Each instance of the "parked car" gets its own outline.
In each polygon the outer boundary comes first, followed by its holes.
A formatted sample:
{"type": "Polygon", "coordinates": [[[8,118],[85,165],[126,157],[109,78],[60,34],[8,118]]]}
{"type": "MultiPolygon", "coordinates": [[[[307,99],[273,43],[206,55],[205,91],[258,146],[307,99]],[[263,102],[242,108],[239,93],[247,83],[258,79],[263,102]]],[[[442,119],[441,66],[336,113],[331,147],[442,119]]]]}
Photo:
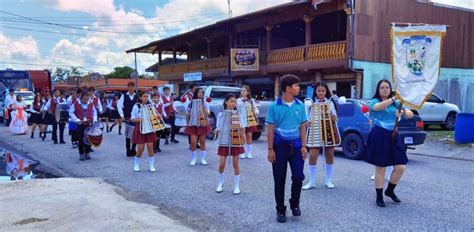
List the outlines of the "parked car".
{"type": "Polygon", "coordinates": [[[430,125],[440,125],[443,129],[448,130],[453,130],[455,126],[456,117],[460,110],[457,105],[446,102],[446,100],[440,97],[433,93],[427,100],[424,104],[421,109],[417,110],[413,109],[414,113],[420,116],[424,123],[426,129],[430,125]]]}
{"type": "MultiPolygon", "coordinates": [[[[347,99],[346,104],[337,104],[338,112],[338,126],[341,136],[341,146],[345,156],[351,159],[358,159],[362,157],[365,152],[370,129],[369,120],[362,112],[361,107],[364,105],[368,105],[368,101],[353,99],[347,99]]],[[[410,149],[414,149],[414,146],[423,144],[426,138],[426,132],[423,131],[423,122],[419,116],[415,116],[410,119],[402,119],[399,121],[398,128],[399,133],[405,145],[405,150],[410,149]]]]}
{"type": "MultiPolygon", "coordinates": [[[[14,94],[15,98],[18,95],[22,96],[22,99],[25,103],[27,108],[33,103],[35,95],[32,91],[15,91],[14,94]]],[[[4,104],[4,100],[6,96],[8,93],[8,91],[2,91],[4,92],[0,93],[0,122],[3,122],[6,126],[6,120],[4,120],[5,116],[4,104]]]]}
{"type": "MultiPolygon", "coordinates": [[[[223,102],[226,95],[232,92],[236,97],[240,96],[240,87],[227,86],[217,85],[211,85],[207,86],[199,86],[204,89],[204,96],[212,98],[210,104],[209,102],[210,110],[209,122],[213,130],[216,128],[217,115],[224,110],[223,106],[223,102]]],[[[271,103],[270,101],[260,101],[256,100],[255,103],[259,110],[259,114],[257,117],[259,121],[258,131],[253,133],[253,139],[258,140],[264,131],[265,127],[265,117],[269,107],[271,103]]],[[[184,110],[179,110],[176,114],[177,120],[185,120],[186,116],[184,110]]],[[[183,103],[176,101],[172,105],[177,109],[182,109],[183,103]]],[[[212,139],[215,133],[211,132],[207,137],[208,139],[212,139]]]]}

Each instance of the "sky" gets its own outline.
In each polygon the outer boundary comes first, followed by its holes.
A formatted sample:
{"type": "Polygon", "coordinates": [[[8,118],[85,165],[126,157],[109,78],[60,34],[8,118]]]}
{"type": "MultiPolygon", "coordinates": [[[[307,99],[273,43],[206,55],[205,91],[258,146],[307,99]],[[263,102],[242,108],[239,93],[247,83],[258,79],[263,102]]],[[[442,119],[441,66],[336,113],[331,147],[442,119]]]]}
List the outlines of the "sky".
{"type": "MultiPolygon", "coordinates": [[[[40,69],[60,67],[80,66],[82,72],[98,72],[102,74],[110,73],[117,66],[127,66],[134,67],[134,54],[126,54],[125,50],[144,45],[150,42],[195,29],[228,18],[228,7],[227,0],[52,0],[0,0],[0,69],[10,68],[17,69],[40,69]]],[[[231,0],[232,16],[236,16],[291,1],[292,0],[231,0]]],[[[145,54],[137,54],[137,64],[139,73],[143,74],[146,68],[157,62],[157,55],[145,54]]],[[[433,0],[445,4],[458,6],[474,9],[474,0],[433,0]]]]}

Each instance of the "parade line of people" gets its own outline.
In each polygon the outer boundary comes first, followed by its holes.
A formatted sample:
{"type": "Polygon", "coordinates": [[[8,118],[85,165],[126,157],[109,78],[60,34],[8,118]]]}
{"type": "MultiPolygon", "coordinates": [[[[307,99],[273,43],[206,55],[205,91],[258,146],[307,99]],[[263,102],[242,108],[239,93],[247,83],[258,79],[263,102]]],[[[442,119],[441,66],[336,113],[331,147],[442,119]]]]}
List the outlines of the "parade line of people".
{"type": "MultiPolygon", "coordinates": [[[[155,172],[155,154],[161,152],[159,140],[164,139],[166,145],[179,142],[175,137],[181,128],[175,125],[176,110],[173,105],[173,97],[168,87],[164,87],[161,95],[155,86],[151,92],[135,92],[135,83],[129,82],[126,94],[116,94],[109,101],[103,93],[97,93],[94,88],[77,88],[67,99],[63,92],[56,90],[46,96],[37,95],[28,109],[19,95],[15,98],[12,89],[6,100],[6,106],[11,116],[9,123],[11,133],[18,135],[28,133],[28,123],[32,124],[30,138],[35,138],[36,127],[39,131],[39,138],[45,141],[47,125],[52,125],[52,141],[56,144],[64,144],[64,130],[67,123],[73,147],[78,149],[79,161],[91,160],[92,145],[97,144],[91,132],[99,128],[109,133],[117,126],[119,135],[122,135],[122,124],[125,124],[125,156],[134,157],[133,171],[140,172],[141,158],[146,149],[148,156],[148,171],[155,172]],[[32,115],[27,120],[26,110],[32,115]],[[106,121],[106,127],[102,126],[102,121],[106,121]]],[[[326,83],[320,82],[314,84],[314,94],[303,102],[296,98],[300,94],[299,77],[290,74],[280,77],[281,95],[271,105],[266,116],[268,152],[266,157],[272,166],[277,217],[277,222],[286,223],[285,187],[288,163],[292,173],[290,208],[293,216],[301,216],[300,201],[301,190],[310,190],[316,187],[316,165],[320,152],[324,153],[325,180],[324,185],[329,189],[335,188],[332,178],[334,170],[334,147],[341,143],[337,123],[337,107],[326,83]],[[305,160],[309,154],[309,182],[303,186],[305,160]]],[[[402,143],[394,125],[397,117],[413,117],[413,113],[407,109],[401,109],[399,101],[393,96],[390,82],[382,79],[378,84],[373,98],[369,106],[372,118],[372,128],[369,135],[365,161],[375,166],[376,206],[385,207],[383,194],[397,203],[402,202],[394,191],[404,172],[408,160],[402,143]],[[393,170],[390,175],[388,187],[383,193],[385,169],[392,166],[393,170]]],[[[234,172],[234,194],[240,194],[240,174],[239,159],[252,158],[252,133],[257,130],[259,110],[251,96],[250,87],[243,85],[239,97],[228,93],[223,102],[223,110],[217,117],[214,141],[217,140],[219,160],[216,193],[224,192],[224,171],[227,160],[232,161],[234,172]]],[[[186,110],[186,125],[184,132],[188,137],[190,149],[190,165],[195,166],[199,160],[200,165],[207,165],[206,155],[206,137],[212,130],[208,119],[210,115],[209,103],[211,99],[203,95],[205,90],[192,83],[189,89],[180,99],[186,110]]]]}

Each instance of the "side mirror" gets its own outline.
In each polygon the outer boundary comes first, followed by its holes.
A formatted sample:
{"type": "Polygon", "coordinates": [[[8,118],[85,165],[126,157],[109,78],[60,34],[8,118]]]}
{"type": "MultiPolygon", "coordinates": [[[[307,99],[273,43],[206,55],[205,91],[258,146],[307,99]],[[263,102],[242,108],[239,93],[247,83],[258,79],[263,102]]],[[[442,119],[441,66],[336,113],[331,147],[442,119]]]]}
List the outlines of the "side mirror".
{"type": "Polygon", "coordinates": [[[446,103],[446,100],[445,99],[441,99],[440,102],[441,103],[446,103]]]}

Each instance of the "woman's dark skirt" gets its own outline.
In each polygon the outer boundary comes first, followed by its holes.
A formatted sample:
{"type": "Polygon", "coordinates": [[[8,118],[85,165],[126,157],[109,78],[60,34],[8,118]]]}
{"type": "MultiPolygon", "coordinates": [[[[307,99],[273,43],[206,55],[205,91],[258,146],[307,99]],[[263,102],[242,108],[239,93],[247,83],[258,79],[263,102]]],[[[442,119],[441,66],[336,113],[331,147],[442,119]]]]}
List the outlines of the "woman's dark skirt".
{"type": "Polygon", "coordinates": [[[42,114],[35,113],[31,113],[30,118],[29,116],[28,122],[32,124],[43,124],[43,121],[42,114]]]}
{"type": "Polygon", "coordinates": [[[385,167],[395,165],[402,165],[407,164],[408,160],[405,150],[405,147],[400,136],[397,134],[393,140],[392,137],[392,131],[376,126],[370,131],[368,138],[367,146],[367,150],[366,154],[364,158],[365,161],[376,166],[385,167]]]}
{"type": "Polygon", "coordinates": [[[117,110],[110,110],[108,111],[109,113],[109,118],[112,120],[120,119],[121,118],[117,110]]]}
{"type": "Polygon", "coordinates": [[[54,122],[53,123],[54,119],[53,115],[49,113],[45,113],[43,119],[43,123],[48,125],[52,125],[54,122]]]}

